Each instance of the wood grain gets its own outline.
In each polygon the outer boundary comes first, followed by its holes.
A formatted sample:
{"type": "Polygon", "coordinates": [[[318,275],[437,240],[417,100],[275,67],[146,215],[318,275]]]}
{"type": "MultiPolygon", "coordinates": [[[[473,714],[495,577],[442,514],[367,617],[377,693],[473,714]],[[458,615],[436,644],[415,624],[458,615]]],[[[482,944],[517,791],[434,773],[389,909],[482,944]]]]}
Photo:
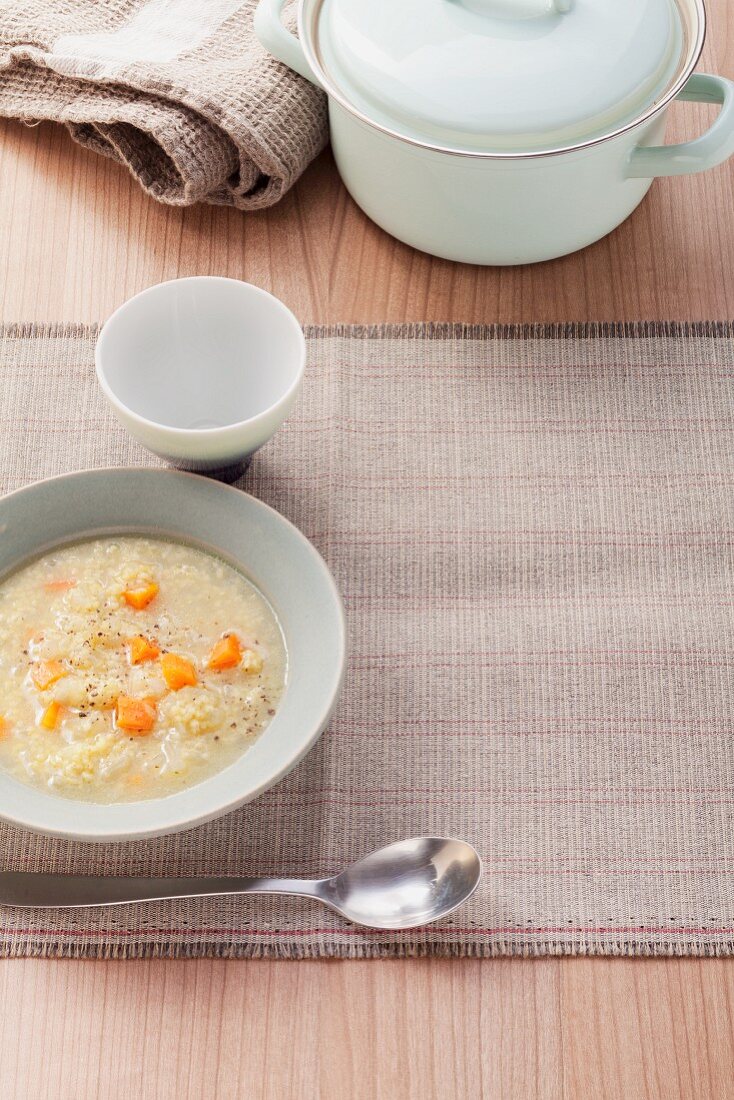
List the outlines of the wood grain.
{"type": "Polygon", "coordinates": [[[0,1032],[2,1096],[30,1100],[78,1100],[82,1097],[196,1100],[207,1097],[259,1100],[400,1100],[500,1098],[523,1100],[726,1100],[734,1094],[734,969],[724,961],[575,960],[464,962],[417,960],[410,962],[281,963],[204,961],[116,963],[30,961],[5,963],[0,970],[0,994],[5,1007],[0,1032]]]}
{"type": "MultiPolygon", "coordinates": [[[[5,961],[0,966],[0,1096],[9,1100],[108,1098],[231,1098],[317,1100],[445,1100],[727,1100],[734,1097],[734,960],[546,960],[542,961],[435,961],[318,963],[5,961]]],[[[278,208],[256,216],[207,207],[182,210],[158,206],[140,192],[123,168],[76,147],[61,128],[1,123],[0,136],[0,320],[101,320],[127,297],[155,281],[187,274],[224,274],[255,281],[282,297],[306,323],[443,320],[493,322],[734,317],[734,173],[731,164],[702,176],[658,182],[637,214],[614,234],[581,254],[536,267],[499,270],[454,265],[424,256],[388,238],[365,218],[340,186],[329,153],[323,155],[278,208]]],[[[704,67],[734,74],[734,17],[726,0],[710,0],[711,26],[704,67]]],[[[711,115],[704,107],[678,106],[672,140],[694,135],[711,115]]]]}

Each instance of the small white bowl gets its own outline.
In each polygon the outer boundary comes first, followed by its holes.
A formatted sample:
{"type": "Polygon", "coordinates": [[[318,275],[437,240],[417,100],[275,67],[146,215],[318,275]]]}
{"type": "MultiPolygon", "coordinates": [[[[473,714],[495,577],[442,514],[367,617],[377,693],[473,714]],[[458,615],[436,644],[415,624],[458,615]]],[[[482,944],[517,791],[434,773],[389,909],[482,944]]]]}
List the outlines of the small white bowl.
{"type": "Polygon", "coordinates": [[[136,802],[107,805],[72,800],[29,787],[0,770],[0,819],[41,833],[85,841],[124,841],[186,829],[234,809],[270,788],[307,754],[325,727],[338,698],[345,666],[345,627],[341,601],[328,568],[312,544],[298,530],[270,507],[241,491],[206,478],[171,470],[122,468],[88,471],[41,481],[0,499],[0,581],[27,561],[56,547],[84,539],[128,533],[149,534],[193,545],[218,555],[248,576],[272,606],[284,636],[288,658],[287,686],[273,719],[256,742],[228,767],[195,785],[169,796],[136,802]]]}
{"type": "Polygon", "coordinates": [[[281,301],[258,287],[233,279],[206,276],[178,279],[156,285],[129,299],[113,313],[103,327],[96,346],[96,368],[99,382],[118,419],[141,444],[167,461],[193,470],[214,470],[241,465],[276,432],[294,404],[305,369],[306,353],[305,339],[297,319],[281,301]]]}

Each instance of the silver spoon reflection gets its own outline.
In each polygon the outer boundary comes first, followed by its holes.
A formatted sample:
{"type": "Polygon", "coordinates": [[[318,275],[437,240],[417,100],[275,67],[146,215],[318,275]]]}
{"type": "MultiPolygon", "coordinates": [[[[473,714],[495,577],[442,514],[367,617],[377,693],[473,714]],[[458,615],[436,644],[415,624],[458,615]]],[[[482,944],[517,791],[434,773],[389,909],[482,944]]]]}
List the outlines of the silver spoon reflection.
{"type": "Polygon", "coordinates": [[[0,906],[69,908],[114,905],[203,896],[250,894],[270,894],[308,897],[320,901],[354,923],[373,928],[391,930],[415,928],[442,919],[468,899],[477,888],[481,875],[481,860],[472,845],[455,839],[425,837],[400,841],[369,854],[330,879],[312,880],[264,878],[153,878],[6,872],[0,873],[0,906]]]}

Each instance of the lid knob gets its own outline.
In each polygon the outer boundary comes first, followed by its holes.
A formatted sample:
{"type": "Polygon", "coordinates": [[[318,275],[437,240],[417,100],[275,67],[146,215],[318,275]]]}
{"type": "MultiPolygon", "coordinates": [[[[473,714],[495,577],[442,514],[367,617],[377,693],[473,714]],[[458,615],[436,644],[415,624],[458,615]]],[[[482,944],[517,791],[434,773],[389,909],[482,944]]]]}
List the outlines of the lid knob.
{"type": "Polygon", "coordinates": [[[546,16],[553,12],[564,14],[570,12],[574,6],[575,0],[458,0],[462,5],[477,13],[508,19],[516,18],[521,19],[546,16]]]}

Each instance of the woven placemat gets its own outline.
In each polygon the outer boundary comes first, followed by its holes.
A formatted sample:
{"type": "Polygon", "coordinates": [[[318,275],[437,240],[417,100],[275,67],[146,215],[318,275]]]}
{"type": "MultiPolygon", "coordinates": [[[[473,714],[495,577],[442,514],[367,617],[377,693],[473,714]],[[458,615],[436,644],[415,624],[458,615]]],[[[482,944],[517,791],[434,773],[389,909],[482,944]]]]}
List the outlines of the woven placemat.
{"type": "MultiPolygon", "coordinates": [[[[440,925],[410,934],[367,933],[304,901],[214,900],[70,913],[0,910],[0,949],[9,955],[367,957],[413,954],[731,954],[734,944],[734,329],[726,324],[482,328],[454,326],[311,329],[304,396],[288,424],[256,458],[241,486],[275,506],[312,539],[331,565],[345,599],[352,641],[349,673],[338,714],[312,753],[285,782],[239,812],[182,835],[127,845],[75,845],[0,827],[4,868],[132,873],[324,875],[388,840],[420,833],[456,834],[475,843],[485,860],[486,876],[473,901],[440,925]]],[[[92,466],[154,463],[111,418],[97,389],[93,368],[94,328],[10,326],[0,333],[0,476],[4,492],[37,478],[92,466]]]]}

